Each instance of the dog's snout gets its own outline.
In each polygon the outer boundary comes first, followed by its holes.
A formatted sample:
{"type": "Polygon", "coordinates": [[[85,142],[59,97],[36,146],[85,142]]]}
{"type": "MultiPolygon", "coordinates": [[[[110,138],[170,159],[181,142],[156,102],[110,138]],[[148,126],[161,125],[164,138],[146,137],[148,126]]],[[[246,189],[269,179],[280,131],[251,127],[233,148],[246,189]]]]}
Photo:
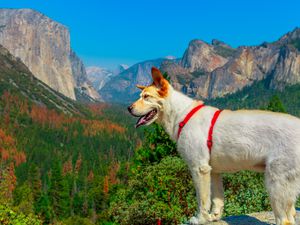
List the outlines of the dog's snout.
{"type": "Polygon", "coordinates": [[[127,107],[129,108],[127,108],[130,113],[132,112],[133,106],[131,105],[129,106],[127,107]]]}

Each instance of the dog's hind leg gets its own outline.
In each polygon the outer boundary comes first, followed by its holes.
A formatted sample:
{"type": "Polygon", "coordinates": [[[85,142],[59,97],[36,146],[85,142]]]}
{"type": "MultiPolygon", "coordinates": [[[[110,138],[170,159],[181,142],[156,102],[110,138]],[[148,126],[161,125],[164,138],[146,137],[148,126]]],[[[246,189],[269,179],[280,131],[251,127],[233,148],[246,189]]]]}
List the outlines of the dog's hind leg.
{"type": "Polygon", "coordinates": [[[274,159],[266,168],[265,178],[266,180],[266,186],[270,196],[271,204],[275,217],[276,221],[276,225],[295,225],[295,220],[294,216],[295,210],[294,206],[296,199],[297,193],[297,184],[296,180],[299,179],[295,176],[296,172],[291,168],[288,170],[283,166],[287,163],[279,159],[274,159]]]}
{"type": "Polygon", "coordinates": [[[289,201],[288,206],[286,214],[287,213],[288,220],[293,222],[295,223],[296,212],[294,202],[290,202],[289,201]]]}
{"type": "Polygon", "coordinates": [[[213,173],[211,174],[212,184],[212,188],[211,186],[212,194],[212,211],[211,209],[212,219],[215,221],[220,220],[222,216],[224,205],[224,194],[222,178],[221,174],[213,173]]]}
{"type": "Polygon", "coordinates": [[[211,167],[208,165],[203,165],[197,168],[190,168],[196,192],[198,205],[198,213],[197,217],[192,217],[189,222],[189,224],[204,224],[209,221],[212,221],[211,215],[209,213],[211,206],[211,167]]]}

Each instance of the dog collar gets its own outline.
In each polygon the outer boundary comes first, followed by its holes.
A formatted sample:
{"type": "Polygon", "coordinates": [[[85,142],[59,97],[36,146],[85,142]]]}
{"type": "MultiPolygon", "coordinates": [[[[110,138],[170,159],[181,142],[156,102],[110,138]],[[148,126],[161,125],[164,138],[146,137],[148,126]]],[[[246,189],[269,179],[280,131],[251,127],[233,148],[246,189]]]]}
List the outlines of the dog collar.
{"type": "MultiPolygon", "coordinates": [[[[213,143],[213,132],[215,124],[219,116],[222,111],[223,110],[217,110],[214,114],[213,119],[212,117],[211,123],[208,134],[207,142],[207,146],[209,150],[210,153],[213,143]]],[[[194,114],[205,106],[204,104],[200,104],[192,109],[186,116],[183,121],[180,122],[179,125],[177,136],[177,139],[179,139],[181,132],[183,128],[186,124],[192,117],[194,114]]]]}

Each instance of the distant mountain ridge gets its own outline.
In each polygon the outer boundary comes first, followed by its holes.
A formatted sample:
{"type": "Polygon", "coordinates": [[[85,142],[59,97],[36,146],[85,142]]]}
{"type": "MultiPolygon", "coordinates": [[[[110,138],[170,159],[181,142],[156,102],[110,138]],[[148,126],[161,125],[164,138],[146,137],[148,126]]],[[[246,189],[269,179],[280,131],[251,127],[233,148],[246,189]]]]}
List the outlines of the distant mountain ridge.
{"type": "Polygon", "coordinates": [[[152,60],[136,64],[108,82],[99,93],[105,101],[124,102],[129,102],[135,99],[138,95],[138,90],[134,87],[137,83],[142,84],[146,84],[150,82],[149,67],[154,66],[159,67],[163,72],[167,72],[171,79],[171,83],[177,90],[181,91],[190,96],[203,99],[212,99],[234,93],[248,86],[252,85],[254,81],[267,80],[266,88],[282,90],[287,86],[300,83],[300,29],[297,28],[292,31],[284,35],[277,41],[270,43],[265,42],[257,46],[242,46],[237,48],[233,48],[224,42],[214,39],[211,44],[205,42],[200,40],[192,40],[189,44],[181,59],[173,60],[161,59],[157,60],[152,60]]]}
{"type": "Polygon", "coordinates": [[[128,66],[124,64],[120,64],[116,69],[112,70],[111,70],[96,66],[91,66],[86,68],[87,76],[90,81],[95,89],[99,92],[101,91],[101,90],[107,82],[108,82],[114,77],[121,73],[129,68],[128,66]]]}
{"type": "Polygon", "coordinates": [[[0,9],[0,44],[6,48],[15,56],[21,59],[24,63],[36,77],[57,91],[72,99],[76,99],[75,94],[75,89],[85,93],[93,99],[99,100],[100,96],[93,88],[87,79],[85,68],[82,62],[76,54],[71,48],[70,43],[70,34],[68,28],[61,24],[52,20],[39,12],[29,9],[0,9]]]}
{"type": "Polygon", "coordinates": [[[264,43],[258,46],[242,46],[235,49],[219,41],[213,41],[211,45],[198,40],[191,42],[180,63],[176,64],[163,64],[161,69],[169,74],[175,87],[180,90],[191,96],[199,98],[210,99],[227,95],[235,92],[247,86],[252,85],[254,81],[258,81],[266,79],[268,80],[267,88],[283,90],[285,86],[300,83],[300,56],[299,54],[300,32],[297,27],[294,31],[288,33],[278,40],[272,43],[264,43]],[[200,66],[196,67],[199,63],[201,62],[200,66]],[[215,65],[214,69],[211,64],[215,65]]]}
{"type": "Polygon", "coordinates": [[[148,85],[151,83],[151,79],[150,72],[152,67],[159,67],[163,61],[171,62],[176,60],[172,60],[164,58],[158,58],[160,59],[149,60],[142,62],[136,64],[130,67],[119,74],[111,78],[103,87],[99,92],[104,101],[109,102],[114,102],[125,103],[130,101],[138,96],[139,92],[140,91],[136,88],[136,84],[148,85]]]}

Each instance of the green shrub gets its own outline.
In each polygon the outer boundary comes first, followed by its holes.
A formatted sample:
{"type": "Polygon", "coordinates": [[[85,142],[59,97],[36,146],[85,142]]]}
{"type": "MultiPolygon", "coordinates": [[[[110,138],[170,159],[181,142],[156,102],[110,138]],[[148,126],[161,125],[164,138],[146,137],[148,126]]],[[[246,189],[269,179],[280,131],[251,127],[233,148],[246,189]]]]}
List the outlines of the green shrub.
{"type": "Polygon", "coordinates": [[[191,178],[186,165],[179,157],[173,156],[167,156],[158,163],[141,168],[133,174],[129,181],[128,186],[118,190],[116,194],[112,197],[110,207],[107,213],[113,221],[122,224],[141,224],[148,225],[155,224],[158,218],[162,219],[163,224],[176,224],[180,221],[184,221],[195,212],[196,200],[191,178]]]}
{"type": "Polygon", "coordinates": [[[42,222],[38,217],[33,215],[34,214],[25,215],[22,213],[18,213],[12,210],[9,206],[1,205],[0,206],[0,224],[5,225],[41,225],[42,223],[42,222]]]}
{"type": "Polygon", "coordinates": [[[271,210],[267,192],[264,186],[264,178],[263,174],[247,171],[243,171],[238,173],[232,174],[225,174],[223,177],[223,183],[225,191],[225,201],[224,216],[245,214],[255,212],[263,211],[267,210],[271,210]]]}
{"type": "Polygon", "coordinates": [[[92,225],[95,223],[92,223],[89,219],[80,217],[78,216],[74,216],[70,217],[62,222],[64,223],[62,224],[69,225],[92,225]]]}

